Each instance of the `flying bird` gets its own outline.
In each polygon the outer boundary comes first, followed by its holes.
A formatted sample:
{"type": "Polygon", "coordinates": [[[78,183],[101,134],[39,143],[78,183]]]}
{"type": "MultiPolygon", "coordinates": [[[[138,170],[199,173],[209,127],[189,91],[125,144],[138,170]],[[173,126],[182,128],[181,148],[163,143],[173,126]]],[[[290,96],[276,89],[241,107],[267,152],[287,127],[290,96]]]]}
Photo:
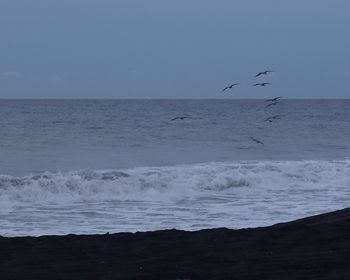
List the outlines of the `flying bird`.
{"type": "Polygon", "coordinates": [[[240,84],[238,83],[234,83],[224,88],[222,91],[223,92],[228,89],[231,89],[235,86],[240,84]]]}
{"type": "Polygon", "coordinates": [[[275,101],[275,102],[269,104],[264,107],[267,108],[271,106],[277,105],[279,102],[275,101]]]}
{"type": "Polygon", "coordinates": [[[253,137],[250,137],[251,140],[258,144],[264,145],[265,144],[261,141],[253,137]]]}
{"type": "Polygon", "coordinates": [[[269,121],[267,122],[272,122],[274,120],[279,119],[283,116],[279,115],[276,115],[269,117],[265,119],[264,118],[264,122],[269,121]]]}
{"type": "Polygon", "coordinates": [[[259,77],[261,75],[268,75],[266,74],[271,73],[275,71],[267,70],[265,71],[259,72],[259,73],[255,75],[255,77],[259,77]]]}
{"type": "Polygon", "coordinates": [[[265,100],[265,102],[273,102],[277,101],[281,98],[283,97],[280,96],[278,97],[277,97],[270,99],[265,100]]]}
{"type": "Polygon", "coordinates": [[[180,119],[178,120],[183,120],[187,118],[191,118],[187,116],[178,116],[180,117],[176,117],[172,119],[170,120],[172,121],[177,120],[180,119]]]}
{"type": "Polygon", "coordinates": [[[255,86],[263,86],[263,87],[267,85],[271,85],[271,83],[265,83],[267,82],[263,83],[257,83],[252,85],[255,86]]]}

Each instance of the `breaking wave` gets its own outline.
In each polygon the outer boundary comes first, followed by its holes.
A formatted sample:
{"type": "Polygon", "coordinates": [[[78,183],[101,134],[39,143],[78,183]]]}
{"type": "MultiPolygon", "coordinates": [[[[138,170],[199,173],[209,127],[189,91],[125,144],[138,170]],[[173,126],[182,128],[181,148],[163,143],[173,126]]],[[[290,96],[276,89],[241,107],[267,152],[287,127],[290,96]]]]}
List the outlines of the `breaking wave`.
{"type": "Polygon", "coordinates": [[[249,188],[252,192],[259,191],[267,191],[272,189],[315,190],[320,189],[325,190],[334,188],[339,189],[350,189],[350,160],[335,161],[256,161],[211,163],[162,167],[148,167],[118,170],[86,170],[54,173],[46,172],[42,174],[19,177],[0,175],[0,201],[8,203],[46,203],[118,201],[155,201],[192,199],[204,196],[234,194],[241,188],[249,188]]]}

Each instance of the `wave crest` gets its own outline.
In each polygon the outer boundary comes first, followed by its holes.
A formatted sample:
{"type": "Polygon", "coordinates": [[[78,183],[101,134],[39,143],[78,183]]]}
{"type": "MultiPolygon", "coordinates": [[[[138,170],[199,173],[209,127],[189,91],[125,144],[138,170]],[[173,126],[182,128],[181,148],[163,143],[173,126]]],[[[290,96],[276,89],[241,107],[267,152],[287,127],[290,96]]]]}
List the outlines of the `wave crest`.
{"type": "Polygon", "coordinates": [[[97,201],[142,201],[173,200],[220,194],[237,194],[241,188],[249,188],[253,191],[267,191],[271,189],[287,190],[300,188],[307,189],[330,189],[335,185],[346,188],[350,186],[350,159],[341,161],[292,161],[276,162],[260,161],[221,163],[212,163],[188,165],[182,165],[167,167],[149,167],[119,170],[86,170],[54,173],[46,172],[42,174],[19,177],[0,175],[0,201],[5,202],[51,203],[97,201]]]}

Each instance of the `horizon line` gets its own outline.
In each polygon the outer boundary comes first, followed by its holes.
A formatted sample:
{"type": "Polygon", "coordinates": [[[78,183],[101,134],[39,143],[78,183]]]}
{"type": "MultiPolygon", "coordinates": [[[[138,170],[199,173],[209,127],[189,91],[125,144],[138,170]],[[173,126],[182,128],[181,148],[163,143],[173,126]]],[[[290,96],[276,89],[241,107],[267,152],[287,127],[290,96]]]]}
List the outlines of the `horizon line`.
{"type": "MultiPolygon", "coordinates": [[[[256,98],[185,98],[187,97],[181,98],[162,98],[156,97],[148,98],[142,97],[144,98],[123,98],[125,97],[117,98],[111,98],[83,97],[79,97],[69,98],[65,97],[59,98],[46,98],[42,97],[28,98],[4,98],[0,97],[0,100],[232,100],[265,100],[272,97],[256,98]]],[[[350,100],[350,96],[349,98],[343,97],[332,97],[334,98],[326,97],[319,97],[315,98],[311,97],[297,97],[295,98],[283,97],[280,99],[287,100],[350,100]]]]}

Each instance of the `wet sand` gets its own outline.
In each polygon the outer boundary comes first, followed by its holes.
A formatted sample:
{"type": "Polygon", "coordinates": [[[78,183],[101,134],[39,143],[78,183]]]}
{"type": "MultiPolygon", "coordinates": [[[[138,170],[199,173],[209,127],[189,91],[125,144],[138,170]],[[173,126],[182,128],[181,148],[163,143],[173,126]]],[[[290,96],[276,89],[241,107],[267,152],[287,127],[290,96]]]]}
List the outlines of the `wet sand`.
{"type": "Polygon", "coordinates": [[[190,232],[174,230],[134,233],[123,233],[99,235],[79,235],[0,238],[0,279],[145,279],[350,279],[350,208],[268,227],[250,229],[232,230],[223,228],[190,232]]]}

